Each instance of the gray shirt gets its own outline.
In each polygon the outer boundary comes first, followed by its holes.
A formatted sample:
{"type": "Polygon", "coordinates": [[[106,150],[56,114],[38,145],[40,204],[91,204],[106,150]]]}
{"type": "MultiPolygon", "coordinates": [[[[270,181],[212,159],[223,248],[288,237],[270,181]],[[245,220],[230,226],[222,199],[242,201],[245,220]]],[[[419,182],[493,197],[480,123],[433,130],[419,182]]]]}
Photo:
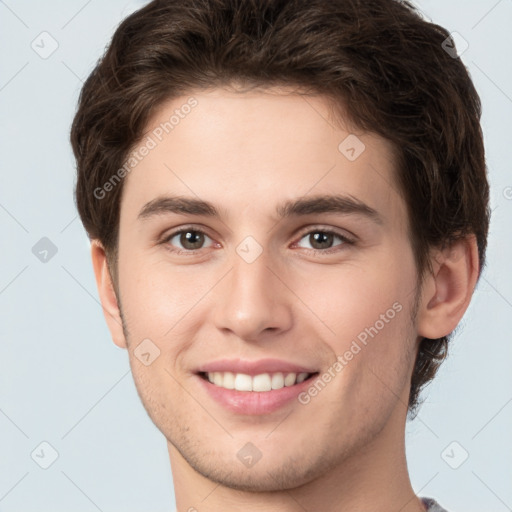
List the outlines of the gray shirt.
{"type": "Polygon", "coordinates": [[[423,503],[426,507],[427,512],[448,512],[448,511],[440,506],[434,499],[426,497],[421,497],[421,499],[423,503]]]}

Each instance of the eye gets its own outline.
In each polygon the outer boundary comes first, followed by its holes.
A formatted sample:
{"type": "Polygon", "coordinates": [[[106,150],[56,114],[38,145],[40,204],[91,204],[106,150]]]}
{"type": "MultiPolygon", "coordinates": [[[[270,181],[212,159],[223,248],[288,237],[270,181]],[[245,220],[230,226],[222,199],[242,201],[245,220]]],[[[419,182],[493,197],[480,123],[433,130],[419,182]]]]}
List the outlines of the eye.
{"type": "Polygon", "coordinates": [[[177,243],[181,244],[183,250],[177,249],[170,247],[170,250],[180,253],[185,252],[191,252],[197,250],[202,249],[206,238],[207,239],[211,240],[204,231],[196,228],[183,228],[166,236],[162,243],[173,246],[177,243]],[[176,239],[174,243],[172,241],[176,239]]]}
{"type": "MultiPolygon", "coordinates": [[[[197,228],[185,227],[171,233],[164,238],[161,243],[165,245],[167,249],[178,254],[187,253],[192,253],[204,248],[205,240],[214,241],[202,230],[197,228]]],[[[338,232],[328,229],[313,229],[303,234],[296,246],[302,247],[299,241],[306,240],[310,247],[304,247],[314,252],[329,253],[339,250],[338,247],[348,244],[353,245],[354,241],[338,232]],[[338,239],[341,243],[333,245],[335,239],[338,239]]]]}
{"type": "Polygon", "coordinates": [[[328,249],[333,249],[333,244],[335,238],[342,242],[334,246],[334,250],[338,250],[335,248],[347,244],[353,244],[353,241],[345,236],[332,230],[324,229],[314,229],[303,234],[301,240],[306,239],[310,247],[305,247],[317,252],[334,252],[328,249]]]}

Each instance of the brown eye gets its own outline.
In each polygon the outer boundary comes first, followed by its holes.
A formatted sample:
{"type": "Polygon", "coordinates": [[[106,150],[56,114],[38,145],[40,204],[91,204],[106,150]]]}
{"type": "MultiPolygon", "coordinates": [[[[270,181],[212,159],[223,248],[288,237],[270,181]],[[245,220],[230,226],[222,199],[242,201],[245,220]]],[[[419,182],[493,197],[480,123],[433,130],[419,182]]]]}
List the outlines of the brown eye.
{"type": "Polygon", "coordinates": [[[206,239],[210,239],[205,233],[200,230],[194,229],[183,229],[170,234],[163,242],[171,246],[171,250],[178,252],[184,252],[202,249],[206,239]]]}
{"type": "Polygon", "coordinates": [[[306,249],[310,249],[314,251],[325,252],[333,252],[328,249],[334,249],[335,251],[338,246],[340,248],[347,244],[354,244],[351,240],[344,236],[334,231],[328,230],[315,229],[305,233],[300,240],[307,240],[309,247],[305,247],[306,249]],[[341,240],[341,243],[334,243],[335,239],[341,240]]]}
{"type": "Polygon", "coordinates": [[[194,231],[187,231],[181,232],[179,240],[183,247],[186,249],[192,250],[201,248],[202,243],[204,243],[204,234],[194,231]]]}
{"type": "Polygon", "coordinates": [[[334,239],[334,235],[330,233],[320,232],[316,232],[309,235],[309,241],[311,245],[314,249],[323,249],[330,248],[334,239]]]}

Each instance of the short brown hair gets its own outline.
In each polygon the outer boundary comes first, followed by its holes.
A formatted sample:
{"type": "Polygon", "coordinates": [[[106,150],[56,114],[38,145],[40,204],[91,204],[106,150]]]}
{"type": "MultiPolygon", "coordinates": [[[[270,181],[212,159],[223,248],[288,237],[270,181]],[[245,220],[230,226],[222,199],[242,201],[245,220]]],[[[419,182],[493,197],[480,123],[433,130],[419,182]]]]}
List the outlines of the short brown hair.
{"type": "MultiPolygon", "coordinates": [[[[397,185],[408,207],[411,242],[418,270],[419,282],[430,267],[429,249],[443,246],[472,233],[476,236],[481,271],[484,265],[489,219],[489,194],[480,122],[482,104],[461,58],[445,50],[450,33],[440,26],[426,21],[409,2],[388,0],[155,0],[123,21],[114,34],[110,45],[84,84],[71,131],[71,142],[77,162],[76,204],[89,238],[98,239],[104,245],[115,284],[117,277],[117,247],[122,181],[101,199],[93,191],[104,185],[123,165],[129,153],[141,137],[148,119],[163,102],[197,89],[208,89],[240,82],[252,87],[297,86],[307,92],[324,95],[335,102],[349,121],[364,130],[378,134],[392,143],[396,151],[397,185]]],[[[411,382],[409,413],[416,411],[421,388],[433,378],[447,353],[449,336],[433,340],[421,340],[411,382]]]]}

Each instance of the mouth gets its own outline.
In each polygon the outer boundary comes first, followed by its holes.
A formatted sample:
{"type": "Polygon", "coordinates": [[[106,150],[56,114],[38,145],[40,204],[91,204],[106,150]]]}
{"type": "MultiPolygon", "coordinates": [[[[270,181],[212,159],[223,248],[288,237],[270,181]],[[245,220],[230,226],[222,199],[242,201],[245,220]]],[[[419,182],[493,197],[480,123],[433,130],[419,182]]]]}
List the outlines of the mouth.
{"type": "Polygon", "coordinates": [[[257,360],[229,359],[221,359],[207,363],[195,369],[194,373],[201,393],[229,412],[239,415],[260,415],[269,414],[288,406],[293,407],[300,403],[297,398],[303,392],[311,385],[311,381],[319,375],[319,371],[314,367],[305,366],[281,359],[266,358],[257,360]]]}
{"type": "Polygon", "coordinates": [[[223,372],[198,372],[199,377],[209,382],[215,386],[221,388],[228,390],[234,390],[242,392],[250,392],[261,393],[279,390],[288,387],[292,387],[314,378],[320,373],[318,372],[309,373],[305,372],[281,372],[263,373],[255,375],[250,375],[242,373],[236,373],[227,371],[223,372]]]}
{"type": "Polygon", "coordinates": [[[208,397],[228,411],[237,415],[252,416],[260,416],[270,414],[279,410],[286,406],[298,407],[299,403],[298,397],[310,386],[312,381],[318,376],[319,372],[308,373],[304,372],[291,372],[287,373],[281,372],[266,373],[253,375],[225,371],[227,372],[201,372],[197,373],[198,382],[208,397]]]}

